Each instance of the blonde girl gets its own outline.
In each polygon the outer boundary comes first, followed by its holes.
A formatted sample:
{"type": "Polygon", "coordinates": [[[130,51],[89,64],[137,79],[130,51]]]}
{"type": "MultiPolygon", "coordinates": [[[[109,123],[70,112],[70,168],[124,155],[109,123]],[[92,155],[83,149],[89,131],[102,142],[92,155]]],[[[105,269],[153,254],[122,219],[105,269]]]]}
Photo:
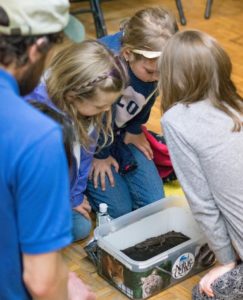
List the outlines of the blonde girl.
{"type": "Polygon", "coordinates": [[[211,248],[215,253],[219,264],[208,272],[201,280],[199,285],[193,289],[193,300],[215,299],[220,300],[230,300],[243,299],[243,263],[238,264],[243,258],[243,129],[243,100],[238,94],[231,78],[232,65],[229,57],[217,41],[208,35],[199,31],[186,31],[176,34],[165,47],[160,63],[160,84],[162,95],[162,106],[164,113],[162,123],[175,171],[186,195],[195,218],[198,222],[206,237],[211,248]]]}
{"type": "Polygon", "coordinates": [[[78,44],[69,45],[59,51],[52,59],[50,66],[41,83],[27,98],[36,100],[47,104],[58,111],[63,113],[71,120],[76,131],[76,140],[73,146],[73,160],[70,171],[71,199],[73,211],[73,234],[74,240],[82,239],[88,236],[91,229],[91,223],[89,215],[91,208],[84,194],[86,187],[88,175],[98,134],[102,132],[105,142],[113,137],[111,125],[111,106],[116,99],[120,96],[126,82],[126,73],[120,61],[104,46],[96,41],[88,40],[78,44]]]}
{"type": "Polygon", "coordinates": [[[122,57],[126,62],[129,75],[129,83],[122,96],[117,103],[113,105],[114,113],[114,124],[115,140],[113,144],[97,154],[94,160],[87,192],[91,204],[94,209],[97,209],[100,202],[106,202],[109,208],[109,212],[112,217],[118,217],[131,211],[132,210],[163,198],[164,194],[163,187],[163,183],[160,177],[153,161],[153,154],[149,144],[142,130],[142,124],[146,123],[149,117],[151,109],[156,99],[156,93],[158,76],[157,61],[167,41],[178,29],[175,19],[169,12],[162,8],[156,7],[154,8],[146,8],[135,13],[123,26],[122,30],[116,34],[102,38],[101,42],[108,46],[111,50],[122,57]]]}

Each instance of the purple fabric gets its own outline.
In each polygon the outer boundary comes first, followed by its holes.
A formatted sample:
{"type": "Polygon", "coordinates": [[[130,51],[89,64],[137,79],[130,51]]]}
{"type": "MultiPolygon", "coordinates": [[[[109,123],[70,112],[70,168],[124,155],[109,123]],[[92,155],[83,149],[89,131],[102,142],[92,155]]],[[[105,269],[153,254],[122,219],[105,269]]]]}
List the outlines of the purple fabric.
{"type": "MultiPolygon", "coordinates": [[[[80,153],[81,156],[79,169],[77,168],[77,164],[75,160],[74,167],[70,176],[71,198],[72,207],[74,208],[82,203],[84,198],[84,193],[86,189],[89,171],[90,171],[94,151],[96,145],[92,145],[88,153],[82,146],[80,153]]],[[[42,81],[29,95],[25,96],[25,100],[29,102],[29,101],[34,100],[46,104],[52,108],[58,111],[60,110],[53,104],[48,95],[44,81],[42,81]]],[[[96,134],[95,130],[91,134],[92,138],[96,138],[96,134]]]]}

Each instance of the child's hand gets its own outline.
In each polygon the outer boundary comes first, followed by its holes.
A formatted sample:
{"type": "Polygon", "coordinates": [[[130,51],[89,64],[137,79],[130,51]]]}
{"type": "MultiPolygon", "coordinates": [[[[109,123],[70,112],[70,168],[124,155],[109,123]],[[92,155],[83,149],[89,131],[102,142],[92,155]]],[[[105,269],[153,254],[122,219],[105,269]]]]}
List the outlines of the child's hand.
{"type": "Polygon", "coordinates": [[[69,272],[68,281],[68,300],[95,300],[96,298],[95,294],[91,291],[90,287],[83,283],[80,278],[78,278],[76,274],[73,272],[69,272]]]}
{"type": "Polygon", "coordinates": [[[146,137],[143,132],[139,134],[132,134],[128,132],[126,132],[124,140],[125,145],[126,144],[132,144],[136,146],[147,158],[147,159],[152,160],[153,158],[153,153],[149,143],[146,138],[146,137]]]}
{"type": "Polygon", "coordinates": [[[227,272],[228,272],[235,268],[236,264],[237,263],[233,262],[226,265],[224,265],[218,266],[214,268],[209,272],[200,280],[199,287],[201,293],[204,292],[207,296],[212,297],[214,296],[213,291],[211,286],[216,279],[220,277],[227,272]]]}
{"type": "Polygon", "coordinates": [[[102,191],[105,191],[106,186],[105,185],[105,177],[108,176],[111,186],[114,187],[115,183],[114,178],[112,172],[112,165],[115,169],[117,173],[119,169],[119,166],[116,160],[111,156],[107,157],[109,158],[103,159],[96,159],[94,158],[92,165],[92,166],[89,177],[90,181],[93,178],[94,189],[98,187],[98,180],[100,176],[100,180],[102,191]]]}
{"type": "Polygon", "coordinates": [[[72,208],[81,214],[87,219],[89,220],[91,219],[89,214],[91,211],[91,207],[85,195],[84,198],[83,202],[79,205],[78,206],[74,208],[72,208]]]}

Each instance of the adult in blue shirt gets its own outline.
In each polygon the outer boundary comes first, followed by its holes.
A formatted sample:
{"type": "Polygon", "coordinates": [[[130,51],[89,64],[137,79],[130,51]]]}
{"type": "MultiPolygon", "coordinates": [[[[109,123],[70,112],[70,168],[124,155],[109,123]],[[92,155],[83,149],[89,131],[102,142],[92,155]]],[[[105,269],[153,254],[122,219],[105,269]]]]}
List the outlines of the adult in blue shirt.
{"type": "Polygon", "coordinates": [[[47,300],[78,299],[92,300],[96,298],[88,289],[74,274],[68,274],[66,266],[58,250],[68,245],[71,240],[71,213],[69,201],[69,192],[67,165],[63,147],[61,130],[58,125],[28,105],[20,96],[29,93],[38,82],[44,66],[46,56],[51,45],[60,39],[60,33],[68,23],[68,16],[69,3],[65,0],[49,0],[46,6],[39,0],[28,0],[22,1],[12,0],[1,3],[0,12],[0,147],[0,225],[2,229],[0,233],[0,299],[9,300],[43,299],[47,300]]]}

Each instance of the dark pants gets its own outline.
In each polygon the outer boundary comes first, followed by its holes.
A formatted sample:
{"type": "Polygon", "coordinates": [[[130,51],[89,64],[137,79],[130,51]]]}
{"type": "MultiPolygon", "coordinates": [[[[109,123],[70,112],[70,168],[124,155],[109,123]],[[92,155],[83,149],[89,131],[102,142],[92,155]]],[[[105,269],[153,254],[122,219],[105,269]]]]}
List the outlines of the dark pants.
{"type": "Polygon", "coordinates": [[[213,297],[209,297],[204,294],[202,295],[199,290],[199,285],[198,285],[193,288],[192,295],[192,299],[195,300],[243,300],[243,263],[241,263],[241,264],[231,271],[226,273],[222,276],[217,279],[212,285],[212,288],[215,296],[213,297]]]}

